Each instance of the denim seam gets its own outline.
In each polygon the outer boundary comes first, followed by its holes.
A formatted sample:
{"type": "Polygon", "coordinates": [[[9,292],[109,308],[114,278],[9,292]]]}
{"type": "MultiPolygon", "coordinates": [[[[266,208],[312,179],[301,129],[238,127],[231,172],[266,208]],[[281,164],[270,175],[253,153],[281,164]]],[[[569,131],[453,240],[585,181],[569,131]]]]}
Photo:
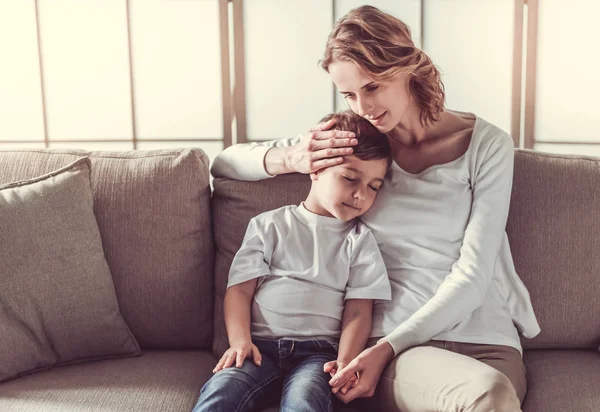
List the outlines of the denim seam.
{"type": "Polygon", "coordinates": [[[246,406],[247,402],[259,391],[271,383],[279,377],[279,372],[272,375],[260,382],[258,386],[254,387],[255,388],[244,396],[236,409],[236,412],[243,410],[242,408],[246,406]]]}

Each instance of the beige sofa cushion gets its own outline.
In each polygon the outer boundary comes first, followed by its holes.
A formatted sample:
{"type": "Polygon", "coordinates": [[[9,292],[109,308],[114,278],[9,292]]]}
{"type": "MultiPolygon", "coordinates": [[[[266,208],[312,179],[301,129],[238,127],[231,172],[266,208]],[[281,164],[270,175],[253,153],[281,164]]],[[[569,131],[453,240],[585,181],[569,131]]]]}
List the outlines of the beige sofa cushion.
{"type": "Polygon", "coordinates": [[[234,256],[240,246],[249,221],[253,217],[265,211],[274,209],[285,205],[298,204],[306,198],[310,189],[310,180],[307,175],[291,174],[265,180],[253,182],[244,182],[220,178],[216,178],[213,183],[214,191],[212,203],[213,219],[215,230],[216,259],[215,264],[215,334],[213,344],[213,351],[218,357],[228,348],[228,342],[223,315],[223,301],[230,267],[234,256]]]}
{"type": "Polygon", "coordinates": [[[217,361],[210,351],[180,351],[147,351],[140,357],[96,362],[66,366],[38,373],[5,383],[0,386],[0,411],[5,412],[143,412],[147,411],[166,412],[190,412],[197,400],[202,386],[212,374],[212,369],[217,361]]]}
{"type": "Polygon", "coordinates": [[[507,230],[517,271],[528,288],[541,328],[541,333],[532,340],[523,339],[524,348],[540,347],[547,348],[592,347],[597,348],[600,340],[600,159],[577,156],[548,154],[523,150],[516,150],[513,192],[507,230]]]}
{"type": "Polygon", "coordinates": [[[564,412],[568,411],[587,412],[595,412],[600,411],[600,389],[598,384],[600,380],[600,354],[592,350],[533,350],[524,352],[524,360],[527,372],[528,388],[522,412],[564,412]]]}
{"type": "Polygon", "coordinates": [[[210,192],[208,168],[208,158],[201,150],[171,150],[116,152],[94,152],[59,150],[0,150],[0,183],[30,178],[66,165],[81,156],[89,156],[92,163],[92,185],[96,215],[105,253],[112,275],[122,314],[142,348],[161,348],[170,349],[210,347],[212,341],[213,293],[213,261],[214,257],[210,208],[210,192]]]}
{"type": "Polygon", "coordinates": [[[93,209],[89,159],[83,158],[61,169],[34,179],[0,186],[0,322],[0,381],[56,365],[78,361],[111,357],[139,355],[140,349],[120,314],[113,283],[103,251],[99,232],[93,209]]]}

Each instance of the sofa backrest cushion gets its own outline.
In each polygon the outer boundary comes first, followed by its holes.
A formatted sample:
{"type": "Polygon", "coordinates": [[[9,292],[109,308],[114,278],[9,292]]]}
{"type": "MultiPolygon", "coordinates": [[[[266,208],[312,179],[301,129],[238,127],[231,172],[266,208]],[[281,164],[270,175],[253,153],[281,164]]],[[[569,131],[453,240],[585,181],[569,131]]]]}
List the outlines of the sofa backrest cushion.
{"type": "MultiPolygon", "coordinates": [[[[548,154],[524,150],[516,150],[513,190],[507,229],[517,272],[528,288],[542,331],[534,340],[523,339],[524,348],[557,347],[598,347],[600,339],[600,159],[548,154]]],[[[223,300],[229,269],[233,258],[240,245],[250,218],[264,211],[290,204],[299,204],[306,196],[310,188],[310,181],[307,176],[288,175],[256,182],[243,182],[219,178],[214,180],[213,218],[217,251],[215,266],[215,336],[213,346],[215,354],[220,355],[227,347],[227,338],[223,320],[223,300]]]]}
{"type": "Polygon", "coordinates": [[[215,229],[216,258],[215,263],[215,332],[213,344],[213,352],[219,357],[228,347],[228,343],[223,314],[223,301],[226,288],[229,270],[233,259],[240,246],[248,224],[251,218],[265,211],[275,209],[285,205],[298,204],[305,199],[310,189],[310,180],[308,176],[296,174],[277,176],[272,179],[250,182],[244,182],[222,178],[213,179],[214,190],[212,202],[213,222],[215,229]]]}
{"type": "Polygon", "coordinates": [[[542,332],[532,340],[523,339],[524,348],[542,348],[597,347],[600,342],[600,159],[580,156],[550,154],[517,149],[515,159],[514,182],[507,229],[512,253],[517,272],[528,288],[542,332]]]}
{"type": "Polygon", "coordinates": [[[120,312],[110,271],[104,255],[99,230],[93,210],[93,196],[90,181],[90,162],[88,158],[81,158],[67,166],[36,178],[0,186],[0,337],[0,381],[63,364],[107,358],[140,355],[141,351],[120,312]]]}
{"type": "Polygon", "coordinates": [[[124,318],[142,348],[151,349],[210,348],[213,336],[213,290],[214,252],[210,208],[210,188],[207,156],[201,150],[172,150],[117,152],[92,152],[48,149],[44,150],[0,150],[0,184],[32,178],[64,166],[83,156],[90,157],[92,164],[91,178],[94,201],[94,212],[98,222],[104,251],[112,276],[119,305],[124,318]]]}

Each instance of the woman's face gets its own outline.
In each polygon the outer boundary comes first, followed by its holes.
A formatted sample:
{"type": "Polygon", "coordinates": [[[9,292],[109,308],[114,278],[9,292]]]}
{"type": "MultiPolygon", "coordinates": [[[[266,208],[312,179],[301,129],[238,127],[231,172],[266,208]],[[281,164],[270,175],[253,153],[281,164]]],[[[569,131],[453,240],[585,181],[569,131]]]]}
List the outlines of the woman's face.
{"type": "MultiPolygon", "coordinates": [[[[414,120],[416,106],[409,90],[407,75],[399,75],[388,81],[378,81],[366,75],[355,62],[345,61],[337,61],[329,65],[328,70],[338,90],[344,97],[352,111],[368,120],[381,132],[388,133],[399,124],[411,124],[414,120]]],[[[415,118],[419,119],[418,110],[415,118]]]]}

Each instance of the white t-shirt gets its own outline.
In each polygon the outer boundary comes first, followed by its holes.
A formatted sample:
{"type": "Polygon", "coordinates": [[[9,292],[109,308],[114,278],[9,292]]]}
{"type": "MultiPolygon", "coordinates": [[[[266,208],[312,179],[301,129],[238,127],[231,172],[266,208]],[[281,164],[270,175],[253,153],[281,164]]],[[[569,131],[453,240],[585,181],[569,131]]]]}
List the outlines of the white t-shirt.
{"type": "Polygon", "coordinates": [[[260,338],[275,339],[285,338],[300,340],[324,339],[334,343],[339,339],[345,299],[359,299],[390,300],[391,290],[385,266],[373,234],[365,225],[355,220],[346,222],[312,213],[301,204],[300,206],[287,206],[261,214],[250,221],[241,247],[234,258],[229,275],[228,287],[259,277],[252,305],[251,322],[251,336],[260,338]]]}
{"type": "MultiPolygon", "coordinates": [[[[451,162],[433,166],[417,174],[408,173],[393,162],[373,207],[361,218],[375,235],[386,265],[392,288],[392,300],[388,303],[375,303],[372,336],[381,336],[392,345],[396,354],[411,346],[418,345],[431,339],[486,344],[508,345],[521,350],[517,328],[526,339],[536,336],[540,330],[527,290],[515,270],[505,230],[512,186],[514,156],[512,139],[504,132],[477,116],[469,148],[465,154],[451,162]]],[[[213,175],[242,180],[256,180],[270,177],[264,169],[264,156],[271,147],[289,146],[298,142],[298,138],[233,146],[218,155],[212,168],[213,175]]]]}

